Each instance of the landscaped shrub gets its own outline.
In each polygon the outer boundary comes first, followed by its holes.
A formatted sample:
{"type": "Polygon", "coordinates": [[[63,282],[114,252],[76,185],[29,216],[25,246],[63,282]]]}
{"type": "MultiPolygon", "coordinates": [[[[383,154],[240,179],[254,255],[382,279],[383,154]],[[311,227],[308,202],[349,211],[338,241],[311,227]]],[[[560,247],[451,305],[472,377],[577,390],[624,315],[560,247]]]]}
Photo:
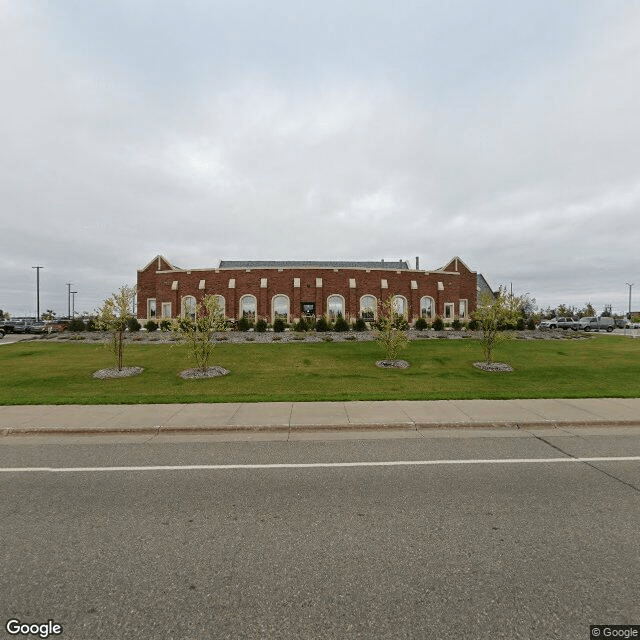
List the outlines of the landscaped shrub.
{"type": "Polygon", "coordinates": [[[127,328],[132,332],[138,331],[141,329],[141,325],[136,318],[132,317],[127,320],[127,328]]]}
{"type": "Polygon", "coordinates": [[[90,318],[86,323],[85,331],[93,332],[97,330],[96,324],[94,319],[90,318]]]}
{"type": "Polygon", "coordinates": [[[336,320],[334,326],[334,331],[339,332],[344,332],[349,331],[349,325],[342,315],[339,315],[336,320]]]}
{"type": "Polygon", "coordinates": [[[279,333],[283,332],[285,328],[286,325],[284,320],[280,318],[278,318],[274,320],[273,327],[274,332],[279,333]]]}
{"type": "Polygon", "coordinates": [[[523,317],[519,317],[516,324],[516,329],[519,330],[524,330],[525,328],[525,320],[523,317]]]}
{"type": "Polygon", "coordinates": [[[535,320],[532,318],[531,318],[527,321],[526,326],[528,330],[535,330],[536,326],[535,320]]]}
{"type": "Polygon", "coordinates": [[[429,328],[429,325],[425,318],[421,317],[416,320],[414,327],[415,329],[421,331],[429,328]]]}
{"type": "Polygon", "coordinates": [[[459,319],[455,318],[451,325],[451,326],[454,331],[458,331],[461,329],[462,325],[459,319]]]}
{"type": "Polygon", "coordinates": [[[440,331],[444,330],[444,323],[442,319],[443,318],[437,317],[434,321],[432,326],[435,331],[440,331]]]}
{"type": "Polygon", "coordinates": [[[307,324],[304,319],[305,318],[300,318],[298,322],[295,324],[294,329],[297,332],[304,332],[308,330],[307,324]]]}
{"type": "Polygon", "coordinates": [[[151,320],[147,321],[144,326],[148,333],[149,332],[154,332],[158,329],[158,325],[155,321],[151,320]]]}
{"type": "Polygon", "coordinates": [[[247,317],[243,316],[243,317],[239,319],[236,325],[237,330],[242,331],[248,331],[253,325],[253,324],[247,317]]]}
{"type": "Polygon", "coordinates": [[[330,330],[329,324],[324,316],[322,316],[316,320],[315,329],[318,332],[325,332],[329,330],[330,330]]]}
{"type": "Polygon", "coordinates": [[[84,321],[78,318],[73,318],[69,323],[68,327],[68,331],[74,332],[78,332],[85,331],[86,327],[84,321]]]}
{"type": "Polygon", "coordinates": [[[167,331],[171,329],[171,321],[167,319],[160,321],[160,329],[163,331],[167,331]]]}
{"type": "Polygon", "coordinates": [[[267,328],[267,324],[266,320],[262,319],[261,319],[256,322],[255,329],[255,331],[260,332],[265,332],[267,328]]]}
{"type": "Polygon", "coordinates": [[[353,326],[354,331],[364,331],[367,329],[366,322],[361,318],[357,318],[353,326]]]}
{"type": "Polygon", "coordinates": [[[477,331],[479,328],[479,322],[475,319],[473,319],[469,321],[468,326],[469,330],[473,331],[477,331]]]}
{"type": "Polygon", "coordinates": [[[396,315],[394,322],[394,328],[401,331],[406,331],[409,327],[408,321],[405,317],[400,315],[396,315]]]}

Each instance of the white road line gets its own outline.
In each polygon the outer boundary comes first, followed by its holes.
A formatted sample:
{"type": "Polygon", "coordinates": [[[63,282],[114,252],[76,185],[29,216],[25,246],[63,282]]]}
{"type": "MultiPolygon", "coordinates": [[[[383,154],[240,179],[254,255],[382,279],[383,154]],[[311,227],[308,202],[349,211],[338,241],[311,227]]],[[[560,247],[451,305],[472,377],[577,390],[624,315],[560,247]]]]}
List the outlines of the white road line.
{"type": "Polygon", "coordinates": [[[623,457],[590,457],[496,459],[423,460],[413,461],[387,461],[341,462],[293,463],[255,464],[188,465],[97,467],[28,467],[0,468],[0,472],[13,473],[38,472],[65,473],[72,472],[132,472],[155,471],[234,470],[279,469],[333,468],[348,467],[385,467],[420,466],[506,464],[573,463],[606,462],[640,462],[640,456],[625,456],[623,457]]]}

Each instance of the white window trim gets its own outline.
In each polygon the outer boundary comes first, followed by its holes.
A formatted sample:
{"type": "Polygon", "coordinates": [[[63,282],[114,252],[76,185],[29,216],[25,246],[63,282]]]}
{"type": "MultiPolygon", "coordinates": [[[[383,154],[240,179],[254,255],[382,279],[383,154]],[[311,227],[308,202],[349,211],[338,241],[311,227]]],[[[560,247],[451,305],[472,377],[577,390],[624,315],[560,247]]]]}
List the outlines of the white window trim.
{"type": "Polygon", "coordinates": [[[189,295],[186,296],[184,296],[181,300],[181,317],[186,317],[187,314],[186,309],[186,302],[189,298],[190,299],[194,301],[194,316],[195,314],[195,310],[197,303],[196,297],[189,295]]]}
{"type": "Polygon", "coordinates": [[[420,311],[419,309],[420,317],[427,319],[433,319],[435,310],[435,300],[430,296],[422,296],[420,300],[420,311]],[[431,301],[430,310],[429,314],[425,316],[422,315],[423,301],[424,299],[428,299],[431,301]]]}
{"type": "MultiPolygon", "coordinates": [[[[327,313],[327,317],[331,318],[330,313],[330,307],[329,300],[334,297],[340,298],[342,303],[342,317],[346,319],[346,304],[344,296],[340,294],[332,294],[327,297],[326,305],[327,313]]],[[[338,318],[337,317],[332,319],[334,320],[338,318]]]]}
{"type": "Polygon", "coordinates": [[[161,305],[161,314],[162,319],[168,319],[172,318],[172,303],[170,302],[162,302],[161,305]],[[167,309],[168,308],[168,314],[169,315],[165,314],[165,309],[167,309]]]}
{"type": "MultiPolygon", "coordinates": [[[[404,319],[408,318],[408,301],[406,297],[402,295],[394,295],[393,297],[394,305],[395,305],[395,300],[400,298],[403,302],[403,308],[404,310],[402,315],[404,319]]],[[[394,306],[394,310],[395,310],[395,306],[394,306]]]]}
{"type": "Polygon", "coordinates": [[[458,314],[459,318],[464,319],[468,318],[468,300],[466,299],[460,299],[459,302],[458,310],[458,314]],[[462,306],[464,302],[464,314],[462,311],[462,306]]]}
{"type": "Polygon", "coordinates": [[[226,301],[225,297],[219,294],[215,294],[215,297],[218,301],[219,306],[223,316],[224,317],[226,318],[226,301]]]}
{"type": "Polygon", "coordinates": [[[257,322],[257,297],[251,294],[246,294],[240,297],[239,304],[239,314],[238,318],[240,319],[244,317],[243,308],[243,301],[246,299],[253,299],[254,303],[254,316],[253,320],[257,322]]]}
{"type": "Polygon", "coordinates": [[[373,316],[374,321],[377,320],[377,310],[378,302],[377,297],[372,294],[365,294],[360,297],[359,308],[359,318],[362,318],[363,308],[363,300],[366,298],[373,298],[374,302],[373,311],[374,318],[373,316]]]}
{"type": "Polygon", "coordinates": [[[156,319],[158,316],[158,311],[157,307],[156,298],[148,298],[147,301],[147,319],[156,319]],[[152,302],[155,308],[155,312],[152,316],[151,312],[151,308],[152,302]]]}
{"type": "Polygon", "coordinates": [[[271,304],[271,317],[272,323],[275,322],[276,317],[275,314],[275,299],[279,297],[284,297],[287,301],[287,312],[285,322],[288,323],[290,322],[291,314],[291,302],[289,296],[285,294],[277,294],[272,297],[271,304]]]}
{"type": "Polygon", "coordinates": [[[445,303],[444,304],[444,319],[447,320],[451,320],[455,319],[455,303],[447,302],[445,303]],[[450,313],[448,316],[447,313],[447,309],[450,309],[450,313]]]}

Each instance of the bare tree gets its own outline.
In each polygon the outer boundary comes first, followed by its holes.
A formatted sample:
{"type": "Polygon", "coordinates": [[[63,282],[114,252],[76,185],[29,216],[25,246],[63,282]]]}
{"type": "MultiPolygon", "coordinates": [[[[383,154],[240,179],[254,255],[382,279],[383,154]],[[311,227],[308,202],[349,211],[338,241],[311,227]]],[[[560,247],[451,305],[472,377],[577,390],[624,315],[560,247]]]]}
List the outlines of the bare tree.
{"type": "Polygon", "coordinates": [[[393,296],[389,296],[385,301],[379,304],[378,309],[378,320],[373,330],[375,341],[385,350],[387,360],[392,360],[396,359],[400,351],[406,347],[408,341],[405,333],[397,327],[404,318],[398,313],[393,296]]]}
{"type": "Polygon", "coordinates": [[[124,334],[129,320],[134,317],[131,311],[132,304],[136,294],[136,288],[131,286],[124,285],[115,293],[111,295],[97,311],[96,325],[99,330],[107,331],[112,334],[112,338],[110,346],[114,356],[117,369],[122,371],[123,367],[124,345],[124,334]]]}
{"type": "Polygon", "coordinates": [[[506,287],[501,287],[495,297],[488,294],[481,294],[478,307],[473,314],[474,319],[479,323],[481,331],[481,342],[484,352],[485,362],[492,363],[494,349],[498,342],[508,337],[502,329],[506,326],[515,325],[522,314],[522,310],[526,305],[525,299],[507,292],[506,287]]]}
{"type": "Polygon", "coordinates": [[[196,304],[195,317],[186,316],[175,320],[172,326],[173,331],[177,333],[182,343],[187,345],[191,356],[200,370],[206,373],[215,345],[212,339],[216,332],[223,332],[227,330],[226,320],[216,296],[212,295],[205,295],[201,303],[196,304]]]}

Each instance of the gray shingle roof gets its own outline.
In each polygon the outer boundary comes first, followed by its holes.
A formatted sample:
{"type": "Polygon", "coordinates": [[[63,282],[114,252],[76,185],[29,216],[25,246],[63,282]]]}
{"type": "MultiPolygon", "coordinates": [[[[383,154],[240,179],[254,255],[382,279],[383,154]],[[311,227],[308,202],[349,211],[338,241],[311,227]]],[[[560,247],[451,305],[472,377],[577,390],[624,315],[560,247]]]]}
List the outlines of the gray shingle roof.
{"type": "Polygon", "coordinates": [[[219,266],[220,269],[230,268],[239,269],[262,268],[355,268],[378,269],[405,270],[409,269],[408,265],[406,261],[396,261],[392,262],[382,261],[317,261],[313,260],[301,261],[245,261],[221,260],[219,266]]]}

